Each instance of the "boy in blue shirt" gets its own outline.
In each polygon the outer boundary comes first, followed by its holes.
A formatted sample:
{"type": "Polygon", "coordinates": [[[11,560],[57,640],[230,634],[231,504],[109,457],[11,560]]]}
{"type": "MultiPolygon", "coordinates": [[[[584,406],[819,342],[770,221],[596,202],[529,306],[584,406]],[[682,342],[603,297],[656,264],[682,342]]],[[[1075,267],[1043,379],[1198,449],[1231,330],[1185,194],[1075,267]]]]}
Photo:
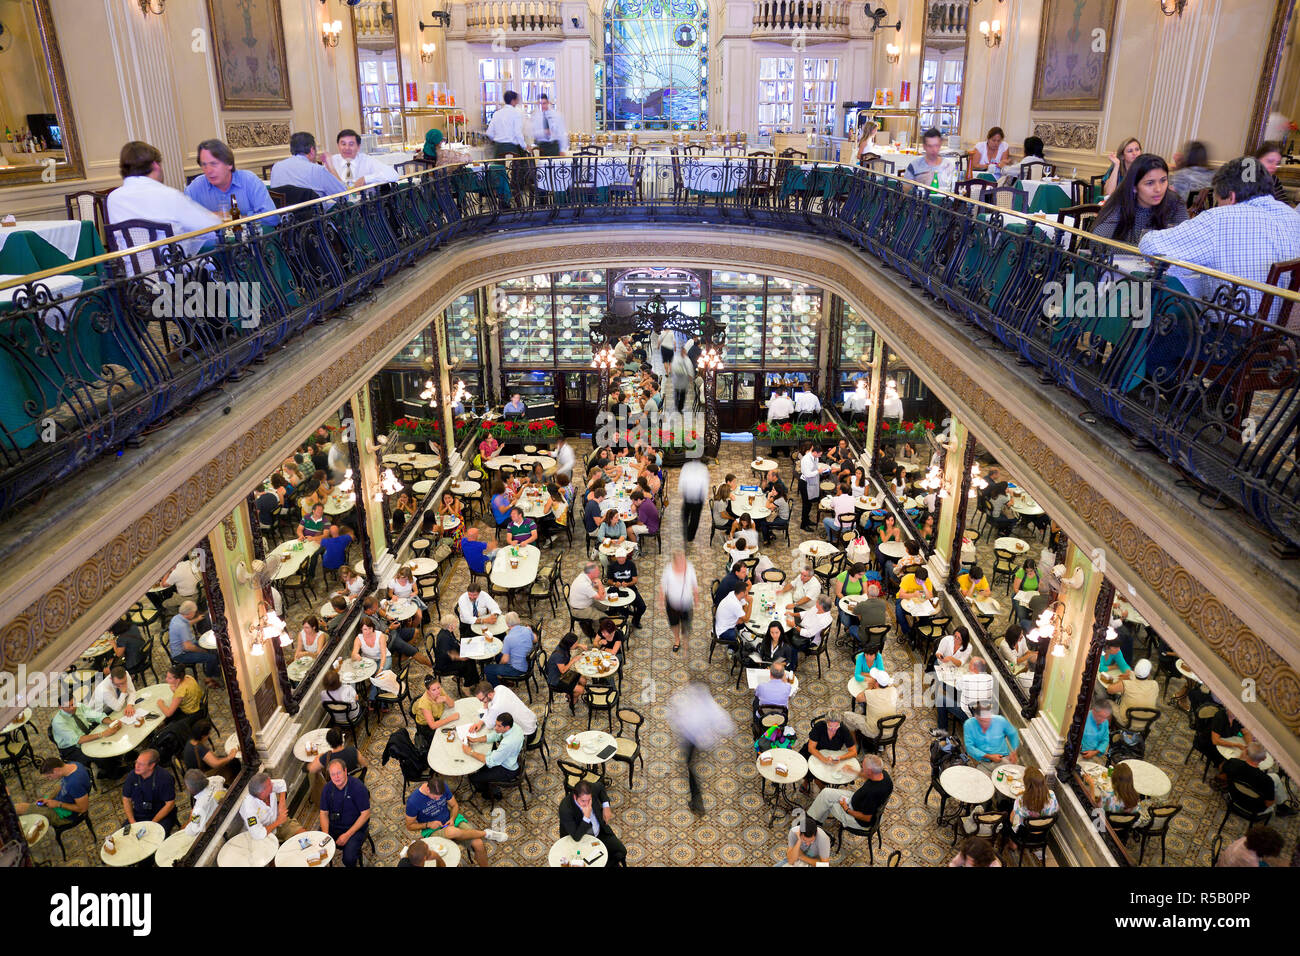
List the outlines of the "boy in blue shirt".
{"type": "Polygon", "coordinates": [[[460,811],[455,797],[438,775],[434,774],[413,792],[406,802],[406,828],[424,837],[436,835],[455,841],[468,841],[478,866],[488,866],[484,838],[499,842],[506,840],[506,833],[494,830],[477,830],[468,826],[468,821],[460,811]]]}

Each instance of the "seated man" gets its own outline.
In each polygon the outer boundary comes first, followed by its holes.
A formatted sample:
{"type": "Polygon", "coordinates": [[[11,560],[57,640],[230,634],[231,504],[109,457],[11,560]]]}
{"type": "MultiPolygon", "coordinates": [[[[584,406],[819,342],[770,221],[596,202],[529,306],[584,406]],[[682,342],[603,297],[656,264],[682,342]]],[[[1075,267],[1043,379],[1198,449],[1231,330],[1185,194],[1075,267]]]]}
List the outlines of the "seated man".
{"type": "Polygon", "coordinates": [[[15,803],[13,809],[19,814],[42,812],[54,823],[63,823],[75,816],[89,813],[89,795],[92,784],[90,773],[85,764],[77,761],[66,761],[57,757],[48,757],[41,764],[41,776],[59,781],[58,788],[53,795],[30,803],[15,803]]]}
{"type": "MultiPolygon", "coordinates": [[[[857,754],[857,746],[851,729],[842,723],[836,715],[827,715],[824,719],[817,721],[813,726],[806,741],[799,751],[806,759],[816,759],[825,764],[833,766],[855,758],[857,754]],[[832,751],[839,752],[835,757],[827,754],[832,751]]],[[[810,772],[802,789],[807,792],[808,779],[814,779],[810,772]]]]}
{"type": "Polygon", "coordinates": [[[596,837],[603,845],[609,857],[609,866],[625,866],[626,849],[611,827],[612,811],[604,786],[583,780],[576,785],[571,793],[562,799],[558,810],[560,833],[577,841],[588,835],[596,837]]]}
{"type": "MultiPolygon", "coordinates": [[[[197,231],[222,224],[218,216],[178,190],[164,184],[161,164],[162,154],[155,146],[139,141],[131,141],[122,146],[119,158],[119,172],[123,179],[122,185],[111,192],[106,199],[107,219],[111,224],[133,219],[142,219],[169,224],[174,236],[197,231]]],[[[187,255],[195,253],[206,244],[214,242],[215,233],[184,240],[181,246],[187,255]]]]}
{"type": "Polygon", "coordinates": [[[746,579],[736,590],[729,593],[718,603],[715,619],[715,635],[719,643],[735,648],[739,643],[739,627],[751,618],[753,607],[750,584],[746,579]]]}
{"type": "Polygon", "coordinates": [[[629,554],[620,553],[609,563],[608,570],[609,578],[620,589],[629,589],[633,595],[633,600],[630,608],[632,616],[631,625],[633,629],[641,629],[642,618],[646,610],[646,605],[636,586],[638,575],[636,564],[632,560],[629,554]]]}
{"type": "Polygon", "coordinates": [[[216,676],[220,673],[220,664],[216,652],[206,651],[198,645],[198,634],[200,630],[206,631],[209,627],[207,619],[200,616],[195,602],[187,600],[180,604],[177,614],[169,621],[168,638],[170,657],[174,663],[182,665],[203,666],[207,685],[213,688],[221,686],[216,676]]]}
{"type": "Polygon", "coordinates": [[[114,651],[116,658],[129,674],[137,672],[144,662],[144,648],[145,642],[137,627],[124,617],[114,621],[109,630],[114,635],[114,651]]]}
{"type": "Polygon", "coordinates": [[[818,596],[815,608],[803,612],[798,618],[793,614],[788,614],[786,618],[787,627],[795,632],[790,641],[792,649],[790,669],[794,670],[797,666],[799,654],[813,653],[818,649],[834,619],[831,595],[823,594],[818,596]]]}
{"type": "Polygon", "coordinates": [[[287,783],[282,779],[273,779],[265,772],[254,775],[249,783],[247,792],[239,807],[239,818],[256,840],[262,838],[268,833],[273,833],[281,843],[304,831],[302,825],[289,817],[286,799],[287,783]]]}
{"type": "Polygon", "coordinates": [[[456,606],[460,624],[460,632],[462,639],[474,636],[472,625],[479,624],[489,628],[495,625],[502,611],[491,595],[483,593],[480,585],[475,581],[471,581],[467,587],[466,593],[459,598],[456,606]]]}
{"type": "Polygon", "coordinates": [[[131,699],[135,693],[135,687],[125,668],[117,664],[109,666],[108,676],[97,684],[90,700],[89,710],[105,714],[123,710],[125,716],[130,717],[134,715],[135,709],[131,699]]]}
{"type": "Polygon", "coordinates": [[[494,728],[481,736],[469,736],[469,743],[462,744],[462,751],[469,757],[482,763],[483,767],[472,772],[468,778],[479,795],[494,800],[501,799],[502,793],[495,783],[515,781],[519,773],[519,757],[525,741],[525,734],[515,723],[511,714],[504,712],[496,716],[494,728]],[[487,755],[479,753],[470,745],[487,741],[493,748],[487,755]]]}
{"type": "Polygon", "coordinates": [[[360,779],[350,776],[343,760],[335,758],[328,762],[329,783],[324,786],[321,796],[318,830],[330,834],[341,853],[344,867],[355,867],[360,863],[362,850],[368,833],[368,826],[371,815],[369,790],[360,779]]]}
{"type": "Polygon", "coordinates": [[[158,769],[159,755],[157,750],[145,749],[136,758],[133,771],[127,776],[123,784],[122,803],[126,820],[133,825],[139,822],[150,821],[161,824],[167,836],[178,824],[174,781],[170,770],[158,769]]]}
{"type": "Polygon", "coordinates": [[[786,672],[784,660],[778,660],[769,665],[769,679],[758,684],[755,690],[755,708],[766,706],[775,706],[788,707],[791,694],[793,690],[792,675],[786,672]]]}
{"type": "Polygon", "coordinates": [[[1112,712],[1112,705],[1108,700],[1095,702],[1084,725],[1082,740],[1080,746],[1079,758],[1104,762],[1110,743],[1110,720],[1112,712]]]}
{"type": "Polygon", "coordinates": [[[187,771],[184,777],[184,786],[190,797],[191,806],[189,819],[183,831],[192,836],[198,836],[215,816],[225,795],[226,782],[220,776],[206,777],[201,770],[192,769],[187,771]]]}
{"type": "Polygon", "coordinates": [[[480,540],[480,530],[475,526],[468,526],[460,543],[461,553],[465,560],[466,565],[471,572],[478,575],[484,575],[488,574],[486,566],[487,562],[494,559],[496,552],[489,544],[480,540]]]}
{"type": "Polygon", "coordinates": [[[318,152],[314,136],[307,132],[295,132],[290,137],[289,146],[290,156],[274,164],[270,172],[269,187],[273,189],[283,186],[292,186],[313,191],[319,196],[333,195],[344,191],[344,185],[328,168],[328,154],[318,152]]]}
{"type": "Polygon", "coordinates": [[[537,636],[532,629],[521,623],[517,612],[510,611],[505,614],[505,622],[508,629],[503,639],[503,648],[498,661],[488,664],[483,668],[486,681],[495,685],[504,677],[520,678],[528,672],[528,657],[537,641],[537,636]]]}
{"type": "Polygon", "coordinates": [[[831,844],[829,835],[812,817],[805,817],[801,825],[797,825],[790,830],[788,836],[788,845],[786,858],[777,862],[775,866],[803,866],[828,865],[831,853],[831,844]]]}
{"type": "Polygon", "coordinates": [[[329,762],[335,759],[343,761],[347,773],[352,773],[359,769],[369,765],[365,757],[351,744],[345,745],[342,731],[336,727],[330,727],[326,734],[326,744],[328,749],[326,753],[315,755],[307,765],[306,772],[310,775],[315,775],[328,768],[329,762]]]}
{"type": "Polygon", "coordinates": [[[369,186],[396,181],[398,177],[394,167],[375,158],[360,150],[360,136],[354,129],[343,129],[337,134],[336,141],[338,153],[329,157],[329,170],[348,187],[369,186]]]}
{"type": "Polygon", "coordinates": [[[937,725],[940,730],[947,730],[949,713],[959,723],[963,723],[979,709],[986,709],[993,714],[997,711],[996,682],[985,661],[978,657],[972,657],[969,662],[969,672],[957,677],[955,701],[950,698],[937,706],[937,725]]]}
{"type": "Polygon", "coordinates": [[[977,709],[976,714],[969,718],[963,726],[965,746],[968,755],[978,763],[1018,763],[1017,752],[1019,744],[1019,734],[1005,717],[997,715],[986,709],[977,709]]]}
{"type": "Polygon", "coordinates": [[[848,620],[848,631],[856,645],[861,645],[864,640],[861,635],[862,627],[870,628],[883,626],[888,624],[888,606],[886,601],[882,598],[865,597],[854,605],[854,614],[850,617],[842,617],[842,621],[848,620]]]}
{"type": "Polygon", "coordinates": [[[958,584],[962,594],[966,597],[975,600],[983,600],[991,597],[991,587],[982,569],[977,565],[973,565],[968,572],[959,575],[958,584]]]}
{"type": "Polygon", "coordinates": [[[863,758],[858,777],[863,782],[855,792],[829,787],[822,790],[809,809],[807,817],[820,823],[824,821],[828,812],[833,812],[837,820],[845,827],[857,830],[868,830],[878,822],[878,816],[887,803],[893,790],[893,783],[880,758],[874,755],[869,755],[863,758]]]}
{"type": "MultiPolygon", "coordinates": [[[[879,719],[901,713],[901,700],[898,687],[894,684],[892,676],[882,668],[873,667],[863,677],[864,688],[855,695],[855,701],[865,705],[865,716],[857,715],[862,722],[860,732],[870,743],[880,736],[879,719]]],[[[847,713],[844,718],[849,722],[847,713]]]]}
{"type": "Polygon", "coordinates": [[[301,541],[310,541],[319,542],[326,535],[329,523],[324,514],[324,505],[318,502],[313,505],[309,514],[304,514],[297,528],[297,538],[301,541]]]}
{"type": "Polygon", "coordinates": [[[741,589],[749,577],[749,570],[746,565],[739,561],[732,564],[727,574],[722,577],[717,588],[712,596],[715,606],[720,604],[727,595],[741,589]]]}
{"type": "Polygon", "coordinates": [[[470,725],[470,733],[476,733],[486,727],[492,727],[498,715],[508,713],[526,738],[530,736],[537,730],[537,717],[515,692],[505,685],[494,686],[483,680],[474,689],[474,695],[485,708],[481,718],[470,725]]]}
{"type": "Polygon", "coordinates": [[[1132,678],[1125,680],[1122,685],[1122,695],[1115,709],[1115,714],[1121,724],[1128,724],[1128,711],[1133,707],[1150,708],[1155,709],[1159,698],[1160,690],[1158,682],[1151,677],[1152,663],[1144,658],[1134,665],[1132,678]]]}
{"type": "MultiPolygon", "coordinates": [[[[120,726],[111,726],[98,730],[91,730],[105,718],[104,714],[76,704],[70,695],[52,716],[50,728],[52,737],[62,759],[89,767],[93,762],[80,750],[83,744],[109,737],[121,730],[120,726]]],[[[120,777],[125,771],[116,758],[98,762],[100,778],[120,777]]]]}
{"type": "Polygon", "coordinates": [[[789,592],[793,608],[797,610],[808,609],[816,605],[816,601],[821,592],[821,581],[815,577],[811,562],[803,562],[797,576],[786,581],[776,592],[777,599],[789,592]]]}
{"type": "Polygon", "coordinates": [[[595,626],[605,615],[603,609],[597,606],[596,601],[606,598],[606,589],[600,578],[600,564],[589,561],[584,566],[583,572],[578,575],[571,584],[569,592],[569,608],[571,616],[577,621],[585,634],[589,637],[593,636],[595,626]]]}
{"type": "Polygon", "coordinates": [[[507,531],[511,545],[518,546],[536,544],[539,535],[536,523],[530,518],[526,517],[519,506],[515,505],[510,509],[507,531]]]}
{"type": "Polygon", "coordinates": [[[1252,741],[1245,749],[1241,756],[1225,760],[1219,770],[1219,781],[1226,785],[1236,783],[1247,788],[1258,796],[1254,801],[1236,792],[1233,798],[1238,805],[1259,814],[1275,806],[1279,795],[1285,798],[1286,792],[1277,773],[1267,773],[1259,767],[1267,758],[1267,753],[1263,745],[1257,741],[1252,741]]]}
{"type": "Polygon", "coordinates": [[[484,839],[502,842],[508,837],[505,832],[491,829],[479,830],[469,826],[467,818],[461,813],[455,796],[437,774],[432,774],[429,779],[416,788],[406,802],[405,823],[407,830],[425,837],[436,835],[449,840],[469,842],[477,866],[484,867],[488,865],[484,839]]]}
{"type": "MultiPolygon", "coordinates": [[[[263,182],[251,171],[237,169],[233,152],[226,143],[218,139],[208,139],[197,144],[196,160],[202,174],[190,182],[184,192],[188,197],[210,211],[233,213],[236,206],[240,216],[244,217],[272,211],[276,208],[263,182]]],[[[276,215],[259,221],[269,228],[280,222],[276,215]]]]}

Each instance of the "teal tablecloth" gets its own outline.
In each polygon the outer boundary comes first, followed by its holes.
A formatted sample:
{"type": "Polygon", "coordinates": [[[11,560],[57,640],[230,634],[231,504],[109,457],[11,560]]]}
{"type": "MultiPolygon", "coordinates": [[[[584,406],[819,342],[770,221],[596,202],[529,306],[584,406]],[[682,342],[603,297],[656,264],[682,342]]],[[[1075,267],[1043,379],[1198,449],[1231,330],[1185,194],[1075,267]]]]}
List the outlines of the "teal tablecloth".
{"type": "MultiPolygon", "coordinates": [[[[70,259],[36,233],[19,227],[5,230],[4,244],[0,249],[0,274],[25,275],[39,271],[66,266],[73,262],[104,254],[104,247],[93,222],[83,220],[74,259],[70,259]]],[[[70,271],[74,274],[93,275],[93,267],[70,271]]]]}

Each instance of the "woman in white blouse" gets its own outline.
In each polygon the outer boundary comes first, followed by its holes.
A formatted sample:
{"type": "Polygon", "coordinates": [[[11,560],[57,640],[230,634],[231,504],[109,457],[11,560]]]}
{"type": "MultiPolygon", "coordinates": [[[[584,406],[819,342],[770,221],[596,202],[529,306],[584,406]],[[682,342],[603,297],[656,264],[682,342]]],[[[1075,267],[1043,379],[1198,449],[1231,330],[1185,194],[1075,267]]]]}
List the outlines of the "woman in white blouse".
{"type": "Polygon", "coordinates": [[[941,639],[935,654],[937,663],[946,663],[959,668],[963,666],[970,660],[972,649],[965,628],[957,627],[953,633],[941,639]]]}
{"type": "Polygon", "coordinates": [[[976,143],[970,155],[971,166],[973,171],[983,171],[988,170],[990,166],[999,167],[1005,164],[1009,150],[1003,131],[1000,127],[995,126],[989,130],[985,141],[976,143]]]}
{"type": "Polygon", "coordinates": [[[315,657],[323,651],[324,645],[324,634],[320,628],[320,620],[314,615],[309,615],[305,619],[297,641],[295,653],[295,660],[301,657],[309,655],[315,657]]]}

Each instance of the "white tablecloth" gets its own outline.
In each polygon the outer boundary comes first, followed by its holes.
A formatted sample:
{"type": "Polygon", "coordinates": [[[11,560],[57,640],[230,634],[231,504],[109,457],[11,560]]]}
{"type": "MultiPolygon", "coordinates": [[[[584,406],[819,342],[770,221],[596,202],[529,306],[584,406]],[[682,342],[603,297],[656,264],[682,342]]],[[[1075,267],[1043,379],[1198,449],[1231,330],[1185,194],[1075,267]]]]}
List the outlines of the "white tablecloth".
{"type": "Polygon", "coordinates": [[[82,220],[19,220],[15,226],[0,228],[0,250],[2,250],[9,236],[21,232],[32,232],[58,250],[70,261],[75,261],[80,239],[82,227],[82,220]]]}
{"type": "Polygon", "coordinates": [[[692,157],[681,160],[681,171],[683,184],[687,189],[713,193],[729,192],[747,184],[749,176],[749,167],[748,160],[742,157],[728,158],[704,158],[692,157]]]}

